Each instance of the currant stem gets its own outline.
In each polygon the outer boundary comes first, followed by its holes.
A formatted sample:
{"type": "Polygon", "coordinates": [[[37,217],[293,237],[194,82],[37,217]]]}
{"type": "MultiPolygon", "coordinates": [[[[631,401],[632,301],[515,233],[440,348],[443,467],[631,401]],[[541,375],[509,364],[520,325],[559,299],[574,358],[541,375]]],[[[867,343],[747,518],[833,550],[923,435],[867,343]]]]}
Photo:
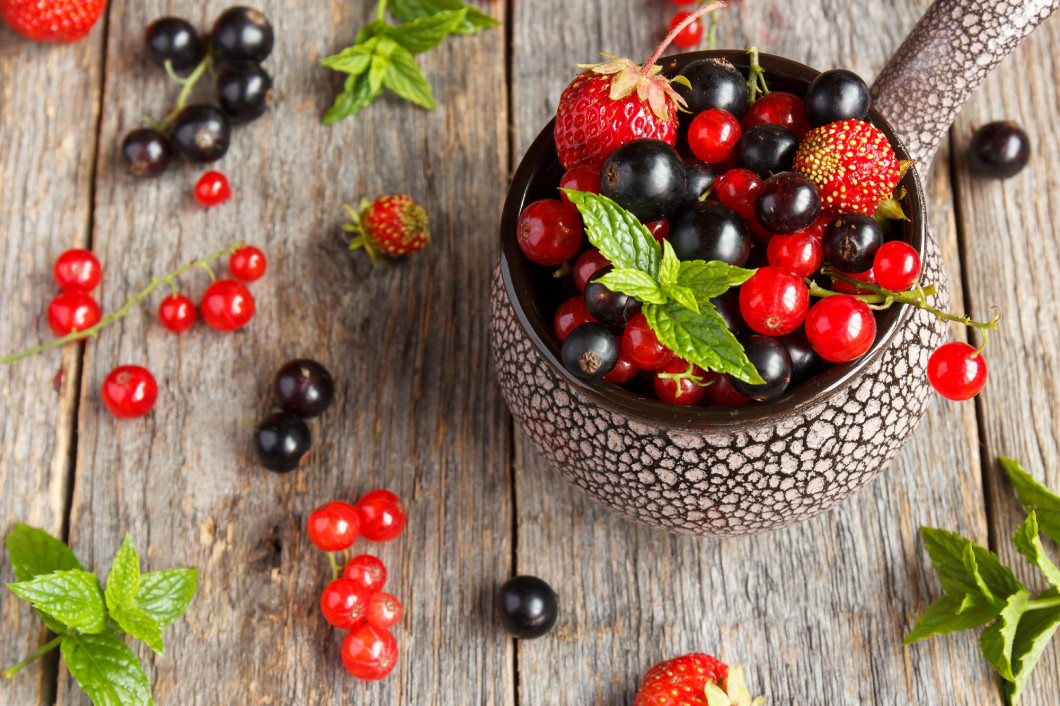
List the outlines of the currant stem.
{"type": "Polygon", "coordinates": [[[173,72],[171,63],[167,61],[165,65],[168,75],[183,86],[174,109],[159,123],[151,125],[161,132],[167,130],[172,122],[184,107],[195,85],[208,68],[212,69],[212,50],[208,50],[204,57],[189,76],[182,79],[173,72]]]}
{"type": "Polygon", "coordinates": [[[327,556],[333,572],[332,579],[333,581],[338,579],[341,573],[341,570],[335,558],[335,554],[332,552],[327,552],[327,556]]]}
{"type": "Polygon", "coordinates": [[[717,48],[717,35],[718,25],[717,12],[713,10],[710,14],[710,21],[708,29],[708,33],[707,46],[708,50],[713,50],[717,48]]]}
{"type": "Polygon", "coordinates": [[[226,255],[230,255],[245,244],[240,240],[227,248],[210,254],[207,258],[190,263],[175,270],[162,277],[154,277],[146,287],[134,296],[128,298],[120,309],[102,318],[94,325],[81,331],[75,331],[42,345],[0,358],[0,364],[11,363],[34,354],[72,342],[91,337],[96,338],[100,330],[129,314],[133,307],[144,300],[151,292],[183,273],[193,269],[206,267],[209,272],[208,263],[226,255]]]}
{"type": "Polygon", "coordinates": [[[57,636],[37,651],[24,660],[0,673],[5,680],[11,680],[17,672],[34,662],[52,650],[59,646],[62,636],[57,636]]]}
{"type": "Polygon", "coordinates": [[[726,7],[727,3],[719,0],[708,5],[704,5],[693,12],[683,21],[676,26],[666,37],[642,68],[641,73],[646,76],[650,75],[651,69],[662,54],[669,46],[676,37],[687,27],[706,13],[726,7]]]}
{"type": "Polygon", "coordinates": [[[749,76],[747,81],[750,103],[753,104],[757,99],[759,92],[763,95],[770,93],[765,80],[765,76],[759,61],[759,54],[756,47],[752,46],[747,50],[750,57],[750,63],[749,76]]]}

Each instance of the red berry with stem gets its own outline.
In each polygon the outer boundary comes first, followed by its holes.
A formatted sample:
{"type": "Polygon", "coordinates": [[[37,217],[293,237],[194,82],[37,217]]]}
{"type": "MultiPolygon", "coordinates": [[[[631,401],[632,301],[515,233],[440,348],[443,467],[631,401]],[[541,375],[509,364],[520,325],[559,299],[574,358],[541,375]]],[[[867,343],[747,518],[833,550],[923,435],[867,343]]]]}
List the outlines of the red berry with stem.
{"type": "Polygon", "coordinates": [[[987,376],[987,365],[981,353],[972,346],[964,342],[950,342],[942,346],[931,354],[927,367],[927,374],[929,382],[938,393],[949,400],[960,401],[970,399],[979,393],[985,384],[987,376]]]}
{"type": "Polygon", "coordinates": [[[523,253],[532,261],[540,265],[553,266],[561,264],[575,255],[580,248],[584,230],[580,214],[571,206],[556,199],[543,199],[529,204],[520,215],[517,225],[517,241],[523,253]]]}
{"type": "Polygon", "coordinates": [[[568,336],[574,329],[583,324],[595,321],[586,308],[584,297],[578,296],[569,299],[562,303],[557,310],[554,319],[554,329],[561,343],[566,340],[568,336]]]}
{"type": "Polygon", "coordinates": [[[71,249],[62,253],[56,260],[53,267],[53,275],[60,289],[64,291],[76,291],[87,292],[92,290],[99,284],[102,274],[101,266],[98,260],[90,251],[82,249],[71,249]]]}
{"type": "Polygon", "coordinates": [[[99,305],[91,295],[80,291],[67,291],[59,294],[50,303],[47,310],[48,324],[56,336],[63,337],[75,331],[83,331],[97,324],[102,319],[102,313],[99,305]]]}
{"type": "Polygon", "coordinates": [[[370,594],[364,586],[350,579],[340,578],[329,583],[322,593],[320,601],[321,611],[326,621],[337,628],[344,629],[350,629],[363,622],[368,608],[370,594]]]}
{"type": "Polygon", "coordinates": [[[180,333],[188,329],[194,324],[196,317],[196,309],[193,301],[187,295],[175,293],[162,300],[158,312],[159,320],[166,329],[175,333],[180,333]]]}
{"type": "Polygon", "coordinates": [[[767,258],[770,265],[776,266],[801,278],[808,277],[818,270],[822,262],[822,250],[820,242],[810,234],[806,232],[789,235],[779,235],[770,239],[767,246],[767,258]]]}
{"type": "Polygon", "coordinates": [[[403,612],[402,606],[395,596],[378,590],[370,596],[367,609],[365,613],[365,619],[368,624],[381,629],[388,629],[399,622],[403,612]]]}
{"type": "Polygon", "coordinates": [[[212,328],[219,331],[231,331],[239,329],[251,320],[255,312],[255,302],[248,289],[241,283],[234,280],[218,280],[210,285],[204,293],[199,306],[204,321],[212,328]]]}
{"type": "Polygon", "coordinates": [[[872,312],[866,303],[852,296],[846,295],[828,296],[819,301],[811,308],[806,317],[805,328],[807,337],[816,352],[828,361],[839,363],[854,360],[868,351],[874,341],[876,333],[876,322],[872,312]]]}
{"type": "Polygon", "coordinates": [[[135,418],[147,414],[152,408],[157,398],[158,388],[154,377],[147,369],[140,366],[127,365],[114,368],[105,378],[101,390],[101,398],[105,406],[114,417],[120,419],[135,418]]]}
{"type": "Polygon", "coordinates": [[[579,292],[584,292],[585,286],[591,277],[599,271],[611,264],[597,249],[593,248],[581,254],[576,261],[573,274],[575,284],[579,292]]]}
{"type": "Polygon", "coordinates": [[[613,368],[602,378],[613,384],[622,384],[630,381],[636,376],[640,369],[624,354],[620,353],[618,360],[613,368]]]}
{"type": "Polygon", "coordinates": [[[730,155],[741,134],[740,123],[730,112],[712,107],[696,115],[689,126],[688,135],[689,147],[698,159],[711,164],[722,162],[730,155]]]}
{"type": "Polygon", "coordinates": [[[343,571],[343,577],[352,580],[361,585],[370,593],[381,590],[386,581],[387,573],[385,566],[381,560],[371,555],[363,554],[354,557],[348,561],[343,571]]]}
{"type": "Polygon", "coordinates": [[[377,489],[365,494],[357,503],[357,509],[361,516],[361,527],[364,537],[370,541],[379,542],[390,541],[400,535],[406,524],[407,517],[404,505],[394,493],[384,489],[377,489]]]}
{"type": "MultiPolygon", "coordinates": [[[[675,33],[672,42],[675,46],[684,49],[691,49],[698,45],[702,39],[703,33],[703,26],[699,18],[697,18],[675,33]]],[[[671,32],[675,31],[692,13],[686,11],[682,11],[675,14],[671,21],[669,28],[671,32]]]]}
{"type": "Polygon", "coordinates": [[[719,201],[734,210],[744,219],[753,218],[755,203],[762,180],[757,174],[747,169],[735,168],[720,174],[716,179],[714,187],[719,201]]]}
{"type": "Polygon", "coordinates": [[[258,280],[265,274],[267,267],[267,260],[265,254],[255,246],[243,246],[230,255],[228,265],[229,271],[234,278],[243,282],[252,282],[258,280]]]}
{"type": "MultiPolygon", "coordinates": [[[[600,194],[601,186],[601,170],[599,166],[588,164],[576,164],[567,170],[561,178],[559,184],[559,188],[600,194]]],[[[564,192],[560,191],[561,200],[568,204],[572,203],[564,192]]]]}
{"type": "Polygon", "coordinates": [[[646,316],[642,313],[637,313],[627,324],[622,334],[621,347],[621,357],[626,357],[638,368],[644,370],[653,370],[663,367],[673,359],[674,353],[659,341],[657,334],[649,325],[646,316]]]}
{"type": "Polygon", "coordinates": [[[351,547],[362,532],[361,515],[351,504],[341,501],[332,501],[315,509],[310,515],[307,522],[307,533],[310,540],[316,547],[325,552],[343,551],[351,547]]]}
{"type": "Polygon", "coordinates": [[[202,175],[195,186],[194,195],[197,201],[202,205],[206,207],[216,206],[230,199],[232,194],[227,178],[220,171],[208,171],[202,175]]]}
{"type": "Polygon", "coordinates": [[[684,406],[690,406],[696,404],[704,395],[706,382],[705,373],[702,369],[687,361],[679,358],[673,358],[670,363],[655,372],[653,379],[653,386],[659,399],[670,404],[684,406]]]}
{"type": "Polygon", "coordinates": [[[900,241],[890,241],[883,244],[875,254],[872,271],[877,284],[884,288],[894,292],[901,292],[910,289],[920,275],[921,261],[916,249],[907,243],[900,241]]]}
{"type": "Polygon", "coordinates": [[[398,660],[398,648],[396,640],[388,630],[365,624],[348,633],[343,641],[340,654],[345,668],[354,676],[361,680],[372,681],[381,679],[392,671],[398,660]]]}
{"type": "Polygon", "coordinates": [[[801,278],[779,267],[768,266],[760,268],[741,288],[739,298],[741,314],[748,325],[758,333],[770,336],[781,336],[795,330],[805,319],[809,303],[808,288],[801,278]]]}
{"type": "MultiPolygon", "coordinates": [[[[835,278],[833,282],[833,287],[834,291],[845,294],[871,294],[871,290],[866,289],[841,279],[835,278]]],[[[876,282],[873,270],[871,269],[860,273],[842,273],[846,276],[860,281],[872,284],[876,284],[876,282]]]]}
{"type": "Polygon", "coordinates": [[[811,127],[805,115],[803,100],[794,94],[782,91],[774,91],[761,97],[753,103],[742,121],[742,129],[746,130],[757,125],[766,124],[779,125],[788,129],[800,140],[804,137],[811,127]]]}

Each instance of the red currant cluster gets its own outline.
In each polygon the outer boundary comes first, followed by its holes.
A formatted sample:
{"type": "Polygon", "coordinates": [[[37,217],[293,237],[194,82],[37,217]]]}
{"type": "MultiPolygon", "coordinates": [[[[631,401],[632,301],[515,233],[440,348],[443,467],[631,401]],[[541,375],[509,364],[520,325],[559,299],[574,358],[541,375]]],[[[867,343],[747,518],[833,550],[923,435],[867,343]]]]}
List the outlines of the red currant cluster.
{"type": "Polygon", "coordinates": [[[402,607],[396,596],[382,591],[387,575],[386,566],[378,558],[364,554],[350,558],[341,570],[334,555],[339,552],[347,553],[360,535],[373,542],[386,542],[395,539],[406,526],[406,510],[397,496],[387,490],[379,489],[365,494],[354,506],[342,501],[330,502],[315,509],[308,518],[307,533],[312,543],[327,554],[332,566],[332,579],[321,595],[321,611],[328,623],[348,632],[342,642],[341,657],[344,665],[351,674],[361,680],[378,680],[390,673],[397,663],[398,653],[397,641],[389,630],[402,618],[402,607]]]}

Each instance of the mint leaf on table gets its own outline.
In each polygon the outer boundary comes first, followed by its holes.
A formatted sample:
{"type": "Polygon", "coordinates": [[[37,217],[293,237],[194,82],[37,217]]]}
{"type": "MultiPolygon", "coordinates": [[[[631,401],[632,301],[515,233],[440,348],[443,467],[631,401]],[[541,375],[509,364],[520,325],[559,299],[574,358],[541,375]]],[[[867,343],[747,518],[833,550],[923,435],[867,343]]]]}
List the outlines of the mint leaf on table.
{"type": "Polygon", "coordinates": [[[1039,531],[1035,512],[1031,510],[1027,519],[1012,536],[1012,542],[1020,553],[1031,563],[1039,568],[1053,587],[1060,589],[1060,570],[1045,554],[1044,548],[1039,537],[1039,531]]]}
{"type": "Polygon", "coordinates": [[[1027,607],[1030,597],[1026,590],[1021,590],[1010,595],[1000,613],[997,621],[985,630],[980,637],[980,646],[982,653],[1004,679],[1010,681],[1014,679],[1011,663],[1014,639],[1019,622],[1027,607]]]}
{"type": "MultiPolygon", "coordinates": [[[[1013,678],[1006,686],[1006,696],[1008,704],[1016,704],[1032,671],[1060,625],[1060,605],[1052,607],[1036,610],[1025,613],[1019,624],[1013,643],[1011,659],[1013,678]]],[[[1052,588],[1040,594],[1039,600],[1048,599],[1060,602],[1060,589],[1052,588]]]]}
{"type": "Polygon", "coordinates": [[[198,569],[172,569],[142,574],[136,599],[139,607],[154,619],[164,628],[179,618],[187,609],[196,591],[198,573],[198,569]]]}
{"type": "Polygon", "coordinates": [[[660,277],[660,268],[662,257],[662,250],[659,244],[639,220],[612,200],[602,195],[565,189],[560,189],[577,208],[582,217],[587,238],[614,267],[640,270],[657,282],[660,277]]]}
{"type": "Polygon", "coordinates": [[[956,632],[986,624],[995,618],[1000,612],[999,608],[989,603],[970,605],[963,601],[945,593],[930,606],[918,619],[913,630],[905,637],[904,644],[910,644],[933,636],[956,632]]]}
{"type": "Polygon", "coordinates": [[[383,75],[383,82],[384,86],[403,98],[429,110],[434,110],[436,106],[435,101],[431,87],[423,72],[417,64],[412,53],[398,45],[391,53],[389,62],[383,75]]]}
{"type": "Polygon", "coordinates": [[[747,358],[740,344],[729,330],[724,320],[709,301],[701,304],[698,314],[679,305],[669,304],[665,305],[645,304],[642,310],[649,324],[664,345],[686,360],[704,369],[727,373],[750,384],[763,384],[763,380],[747,358]]]}
{"type": "Polygon", "coordinates": [[[363,28],[356,38],[356,43],[360,44],[372,37],[388,37],[413,54],[423,53],[436,47],[461,26],[467,13],[466,8],[461,10],[441,11],[436,14],[421,17],[398,26],[391,25],[383,21],[376,21],[363,28]]]}
{"type": "Polygon", "coordinates": [[[62,637],[61,650],[68,669],[81,688],[91,699],[96,706],[149,706],[154,703],[149,682],[135,654],[120,638],[110,631],[93,635],[67,635],[62,637]]]}
{"type": "Polygon", "coordinates": [[[103,595],[97,577],[80,569],[55,571],[50,574],[40,575],[31,580],[7,585],[9,589],[19,597],[32,602],[37,609],[57,619],[70,628],[86,633],[99,633],[107,627],[107,614],[103,595]]]}
{"type": "Polygon", "coordinates": [[[119,606],[111,610],[111,617],[116,621],[123,632],[146,643],[150,649],[159,655],[163,655],[164,648],[162,636],[162,627],[156,619],[133,603],[133,604],[119,606]]]}
{"type": "Polygon", "coordinates": [[[1008,458],[1000,457],[999,461],[1006,472],[1022,504],[1028,509],[1035,509],[1037,521],[1041,531],[1055,541],[1060,543],[1060,497],[1048,489],[1022,468],[1019,462],[1008,458]]]}
{"type": "Polygon", "coordinates": [[[139,587],[140,578],[139,557],[128,533],[113,561],[112,567],[106,581],[105,598],[107,608],[112,611],[121,606],[133,604],[139,587]]]}
{"type": "Polygon", "coordinates": [[[53,537],[45,531],[20,523],[4,538],[13,572],[18,581],[28,581],[38,576],[61,570],[83,569],[70,548],[63,542],[53,537]]]}
{"type": "Polygon", "coordinates": [[[1024,588],[1009,568],[1002,566],[995,554],[964,537],[941,529],[922,527],[921,531],[927,551],[939,576],[940,582],[945,593],[956,596],[962,596],[968,594],[981,595],[1000,609],[1008,596],[1024,588]]]}
{"type": "Polygon", "coordinates": [[[466,10],[465,14],[460,24],[452,31],[456,34],[470,34],[499,25],[499,21],[474,7],[468,5],[459,0],[390,0],[389,9],[393,16],[406,23],[443,12],[466,10]]]}

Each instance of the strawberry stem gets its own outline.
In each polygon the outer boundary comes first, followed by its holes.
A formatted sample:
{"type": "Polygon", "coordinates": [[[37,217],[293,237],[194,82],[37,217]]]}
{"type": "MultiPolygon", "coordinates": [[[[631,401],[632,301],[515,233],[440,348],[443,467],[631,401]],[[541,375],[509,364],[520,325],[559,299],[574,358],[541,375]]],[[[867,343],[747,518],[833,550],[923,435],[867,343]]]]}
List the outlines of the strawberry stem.
{"type": "Polygon", "coordinates": [[[718,1],[701,7],[693,12],[683,21],[673,28],[642,68],[641,73],[646,76],[650,75],[651,69],[664,52],[678,35],[687,27],[706,13],[726,7],[727,3],[723,1],[718,1]]]}

